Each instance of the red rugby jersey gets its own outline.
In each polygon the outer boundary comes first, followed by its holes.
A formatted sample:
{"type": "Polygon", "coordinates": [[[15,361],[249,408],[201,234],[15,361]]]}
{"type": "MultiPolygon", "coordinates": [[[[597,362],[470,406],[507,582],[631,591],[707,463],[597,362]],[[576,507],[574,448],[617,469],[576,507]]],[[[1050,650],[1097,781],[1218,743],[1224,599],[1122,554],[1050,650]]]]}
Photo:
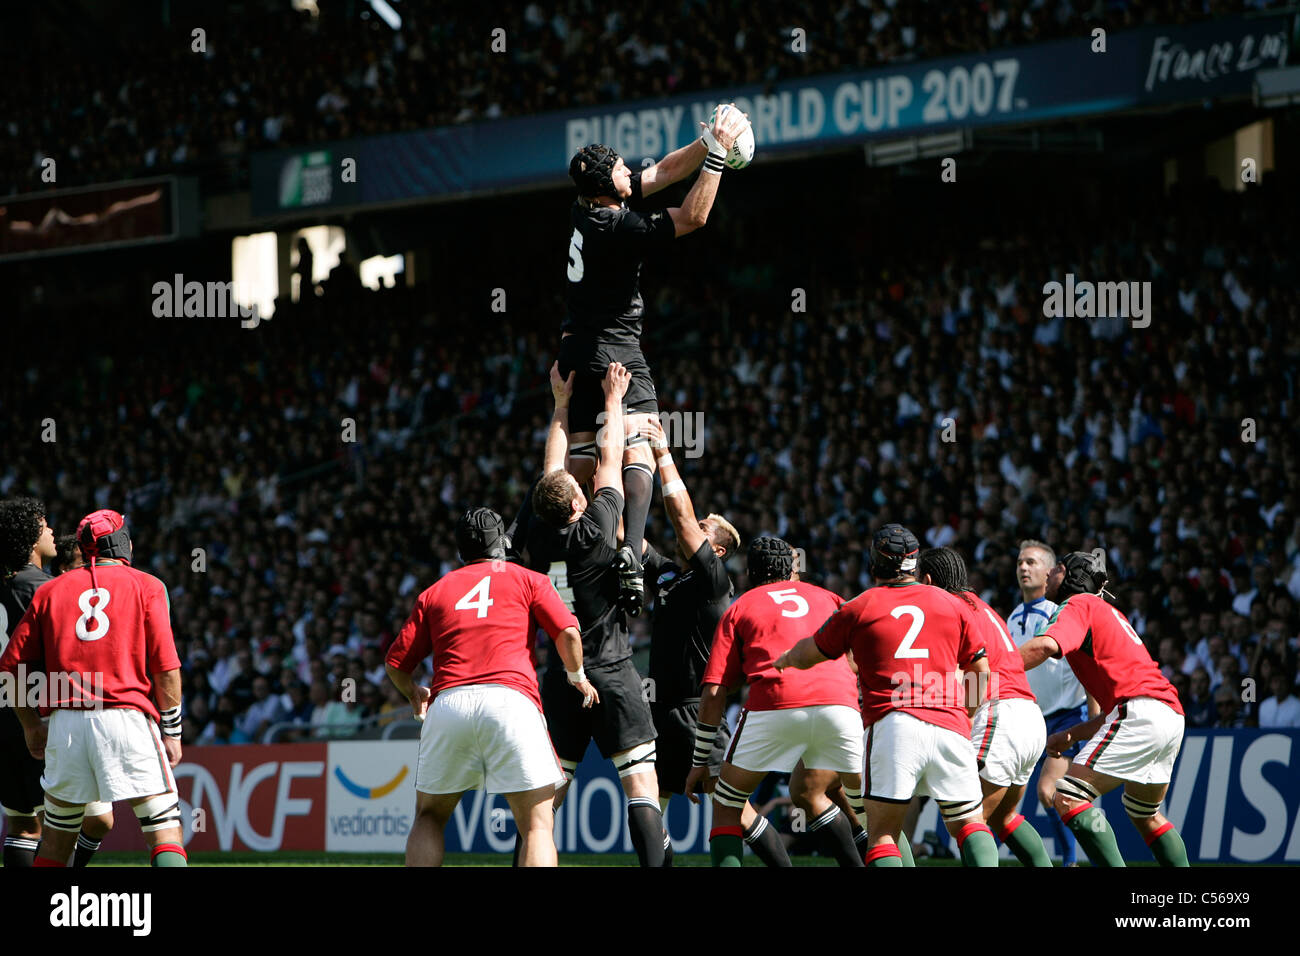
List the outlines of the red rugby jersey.
{"type": "Polygon", "coordinates": [[[1096,698],[1104,715],[1118,704],[1137,697],[1150,697],[1165,703],[1180,715],[1184,714],[1176,689],[1164,676],[1137,633],[1122,614],[1098,595],[1074,594],[1060,605],[1040,635],[1055,640],[1084,688],[1096,698]]]}
{"type": "Polygon", "coordinates": [[[165,585],[158,578],[124,564],[96,564],[95,572],[96,593],[88,568],[76,569],[54,578],[37,589],[0,662],[0,670],[16,674],[21,663],[29,674],[40,670],[53,679],[47,681],[51,694],[40,710],[43,716],[58,708],[79,709],[122,707],[138,709],[156,721],[161,718],[152,697],[152,674],[180,669],[169,617],[169,604],[165,585]]]}
{"type": "Polygon", "coordinates": [[[533,640],[538,625],[554,640],[565,627],[578,627],[578,620],[565,606],[548,577],[508,562],[482,561],[468,564],[443,576],[417,598],[414,609],[390,649],[385,662],[408,674],[423,660],[432,653],[433,679],[430,690],[435,697],[442,690],[461,685],[495,683],[518,689],[542,709],[532,652],[533,640]]]}
{"type": "Polygon", "coordinates": [[[965,591],[959,597],[969,598],[975,609],[977,618],[985,627],[985,648],[993,677],[990,681],[988,697],[992,700],[1023,699],[1036,702],[1036,698],[1032,693],[1021,656],[1010,636],[1004,621],[989,605],[973,592],[965,591]]]}
{"type": "Polygon", "coordinates": [[[778,673],[772,666],[779,656],[807,636],[844,602],[838,595],[809,583],[788,581],[766,583],[748,591],[729,607],[718,624],[702,683],[732,687],[743,679],[751,686],[746,706],[752,712],[838,704],[858,708],[856,681],[846,660],[806,670],[790,668],[778,673]]]}
{"type": "Polygon", "coordinates": [[[957,672],[985,654],[985,632],[979,625],[974,608],[939,588],[917,583],[877,585],[846,603],[821,626],[814,639],[820,652],[830,658],[839,658],[848,650],[853,650],[862,691],[863,725],[870,726],[895,709],[969,737],[971,724],[965,705],[964,685],[957,679],[957,672]]]}

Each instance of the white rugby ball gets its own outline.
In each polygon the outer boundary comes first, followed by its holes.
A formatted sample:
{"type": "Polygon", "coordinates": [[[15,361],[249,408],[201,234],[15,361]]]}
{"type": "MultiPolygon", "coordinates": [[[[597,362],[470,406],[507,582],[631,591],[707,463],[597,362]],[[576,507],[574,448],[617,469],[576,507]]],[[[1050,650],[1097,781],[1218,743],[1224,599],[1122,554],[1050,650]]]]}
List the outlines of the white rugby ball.
{"type": "MultiPolygon", "coordinates": [[[[755,141],[751,125],[747,123],[746,127],[738,137],[729,152],[725,161],[728,167],[734,169],[743,169],[752,161],[755,151],[755,141]]],[[[711,128],[714,123],[717,112],[716,106],[710,116],[709,124],[711,128]]],[[[723,106],[724,115],[733,107],[723,106]]]]}

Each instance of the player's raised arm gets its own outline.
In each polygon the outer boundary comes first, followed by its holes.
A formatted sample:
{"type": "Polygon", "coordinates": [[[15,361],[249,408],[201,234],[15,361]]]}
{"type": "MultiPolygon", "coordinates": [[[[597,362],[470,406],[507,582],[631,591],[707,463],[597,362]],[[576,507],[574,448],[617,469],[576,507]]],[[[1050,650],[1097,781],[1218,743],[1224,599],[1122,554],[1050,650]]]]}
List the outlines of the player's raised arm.
{"type": "Polygon", "coordinates": [[[648,196],[691,175],[699,166],[708,154],[709,146],[702,137],[689,144],[670,153],[641,172],[641,196],[648,196]]]}
{"type": "Polygon", "coordinates": [[[688,492],[672,457],[665,435],[659,422],[651,416],[646,428],[661,476],[664,506],[678,539],[682,542],[684,555],[693,555],[709,538],[701,528],[688,492]]]}
{"type": "Polygon", "coordinates": [[[553,364],[550,373],[550,380],[554,402],[554,411],[545,446],[543,470],[544,475],[565,467],[569,439],[568,410],[577,371],[569,373],[567,380],[561,379],[558,361],[553,364]]]}
{"type": "Polygon", "coordinates": [[[604,422],[598,433],[598,464],[592,481],[595,492],[610,486],[622,494],[622,464],[625,441],[622,401],[627,391],[631,377],[630,373],[622,364],[615,362],[610,364],[602,385],[605,397],[604,422]]]}
{"type": "MultiPolygon", "coordinates": [[[[716,197],[721,174],[725,166],[726,155],[748,123],[748,119],[736,108],[724,111],[718,108],[713,128],[709,132],[716,143],[709,148],[702,172],[686,196],[681,207],[675,207],[667,210],[675,228],[677,238],[704,226],[716,197]]],[[[644,173],[641,186],[644,192],[644,173]]]]}

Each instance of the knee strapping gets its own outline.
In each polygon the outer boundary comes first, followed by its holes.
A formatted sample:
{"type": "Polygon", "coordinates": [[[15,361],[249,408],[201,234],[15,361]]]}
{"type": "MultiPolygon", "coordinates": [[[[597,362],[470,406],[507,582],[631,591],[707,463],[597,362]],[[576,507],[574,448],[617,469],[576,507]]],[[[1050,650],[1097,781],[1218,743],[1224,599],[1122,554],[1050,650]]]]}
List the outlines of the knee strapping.
{"type": "Polygon", "coordinates": [[[1093,803],[1100,795],[1098,790],[1083,780],[1070,776],[1065,776],[1058,781],[1056,788],[1058,794],[1073,800],[1085,803],[1093,803]]]}
{"type": "Polygon", "coordinates": [[[140,822],[142,831],[147,833],[181,825],[181,815],[177,795],[172,793],[155,796],[132,808],[140,822]]]}
{"type": "Polygon", "coordinates": [[[44,807],[44,826],[51,829],[74,833],[79,832],[85,813],[84,805],[76,807],[66,807],[54,805],[47,796],[44,807]]]}
{"type": "Polygon", "coordinates": [[[619,777],[623,778],[640,773],[650,772],[655,769],[656,755],[656,744],[652,741],[635,746],[620,756],[615,757],[615,766],[619,777]]]}
{"type": "Polygon", "coordinates": [[[980,810],[983,802],[979,799],[974,799],[969,801],[938,801],[942,819],[946,822],[953,822],[964,818],[980,810]]]}
{"type": "Polygon", "coordinates": [[[720,779],[715,785],[714,794],[714,800],[720,805],[739,810],[743,809],[748,800],[749,793],[744,792],[720,779]]]}
{"type": "Polygon", "coordinates": [[[597,458],[597,453],[595,441],[571,445],[568,452],[569,459],[588,459],[594,462],[597,458]]]}
{"type": "Polygon", "coordinates": [[[1146,819],[1154,816],[1159,812],[1160,802],[1152,803],[1138,799],[1125,792],[1122,797],[1123,806],[1130,817],[1136,819],[1146,819]]]}

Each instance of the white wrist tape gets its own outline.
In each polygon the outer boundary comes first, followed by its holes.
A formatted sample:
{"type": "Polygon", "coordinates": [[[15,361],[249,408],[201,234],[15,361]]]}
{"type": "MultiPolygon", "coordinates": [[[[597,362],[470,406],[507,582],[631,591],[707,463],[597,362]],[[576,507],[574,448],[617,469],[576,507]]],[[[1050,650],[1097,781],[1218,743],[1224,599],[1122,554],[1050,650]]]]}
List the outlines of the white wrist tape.
{"type": "Polygon", "coordinates": [[[675,463],[670,453],[659,456],[657,462],[660,468],[662,468],[668,465],[674,465],[675,463]]]}
{"type": "Polygon", "coordinates": [[[585,669],[581,667],[576,671],[566,671],[566,676],[571,684],[576,685],[581,683],[586,680],[585,669]]]}
{"type": "Polygon", "coordinates": [[[677,493],[685,491],[685,483],[680,479],[676,479],[666,484],[663,488],[663,496],[671,496],[677,493]]]}
{"type": "Polygon", "coordinates": [[[713,747],[718,730],[718,725],[711,725],[698,723],[696,728],[693,749],[692,766],[706,766],[713,747]]]}
{"type": "Polygon", "coordinates": [[[182,727],[181,706],[179,704],[171,708],[161,711],[161,727],[164,734],[169,737],[178,738],[182,736],[182,727]]]}

